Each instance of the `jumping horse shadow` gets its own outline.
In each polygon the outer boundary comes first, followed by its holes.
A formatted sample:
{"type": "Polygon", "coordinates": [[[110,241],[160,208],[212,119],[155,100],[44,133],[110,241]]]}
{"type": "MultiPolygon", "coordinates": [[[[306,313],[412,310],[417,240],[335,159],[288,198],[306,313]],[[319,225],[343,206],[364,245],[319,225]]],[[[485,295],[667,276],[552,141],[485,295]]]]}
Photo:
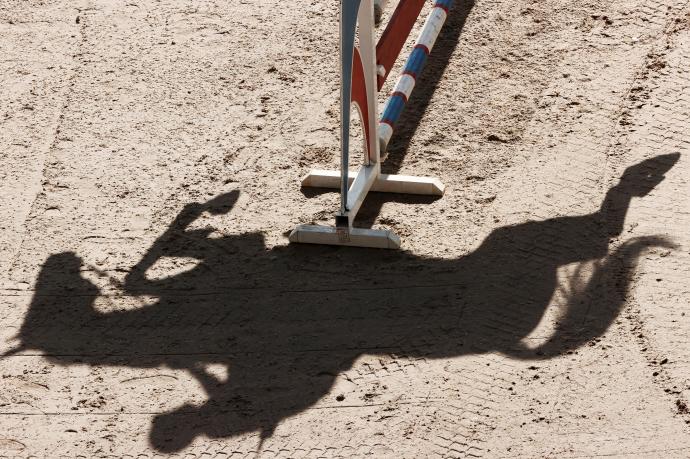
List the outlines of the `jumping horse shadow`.
{"type": "Polygon", "coordinates": [[[265,439],[282,420],[308,409],[329,393],[338,374],[345,372],[362,354],[390,354],[440,359],[495,351],[517,359],[545,359],[568,352],[603,334],[622,310],[636,260],[649,247],[673,247],[670,242],[657,236],[626,240],[610,251],[610,239],[620,235],[632,197],[643,197],[662,181],[665,173],[679,160],[679,153],[652,158],[627,169],[617,184],[609,190],[599,210],[589,215],[561,217],[495,229],[474,252],[456,259],[421,258],[408,253],[331,247],[291,246],[266,250],[261,233],[216,237],[211,228],[190,229],[203,214],[228,214],[240,193],[224,194],[204,204],[188,204],[128,274],[120,287],[128,296],[148,295],[159,300],[135,310],[100,312],[94,308],[100,289],[81,275],[82,260],[72,251],[49,256],[37,279],[36,292],[19,333],[20,344],[7,355],[34,348],[59,365],[87,364],[185,369],[195,376],[209,396],[202,406],[183,404],[174,411],[154,416],[150,437],[151,445],[163,452],[181,451],[199,435],[221,438],[259,430],[265,439]],[[551,338],[537,348],[528,348],[523,340],[537,327],[558,287],[557,269],[566,264],[595,260],[590,279],[575,288],[551,338]],[[153,267],[167,257],[186,257],[199,261],[192,269],[164,278],[152,278],[153,267]],[[206,370],[208,364],[222,364],[229,370],[227,381],[206,370]]]}

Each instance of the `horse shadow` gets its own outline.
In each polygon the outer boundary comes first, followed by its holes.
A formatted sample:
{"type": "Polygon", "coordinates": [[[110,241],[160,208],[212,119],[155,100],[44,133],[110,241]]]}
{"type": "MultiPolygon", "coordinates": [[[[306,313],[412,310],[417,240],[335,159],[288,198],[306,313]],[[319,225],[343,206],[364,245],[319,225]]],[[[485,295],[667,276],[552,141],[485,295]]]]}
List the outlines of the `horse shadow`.
{"type": "Polygon", "coordinates": [[[81,274],[82,260],[70,251],[49,256],[38,277],[35,294],[17,338],[21,343],[6,355],[32,349],[41,351],[56,364],[120,365],[130,367],[167,367],[188,370],[203,386],[209,398],[201,407],[184,404],[174,411],[154,416],[150,437],[151,445],[163,452],[181,451],[200,435],[219,439],[257,430],[266,439],[282,420],[308,409],[330,392],[338,374],[347,370],[363,354],[391,354],[439,359],[496,351],[517,359],[547,359],[574,350],[604,333],[622,310],[637,258],[650,247],[674,247],[669,240],[653,236],[632,239],[610,248],[610,239],[620,235],[632,197],[643,197],[659,184],[681,155],[669,154],[652,158],[627,169],[616,186],[609,189],[599,210],[591,214],[554,218],[495,229],[475,251],[457,259],[424,258],[403,252],[293,245],[266,250],[262,234],[252,233],[214,237],[211,228],[189,228],[204,214],[227,214],[240,194],[235,191],[204,203],[188,204],[127,275],[120,288],[129,295],[148,295],[159,299],[153,304],[128,311],[98,312],[93,304],[102,292],[81,274]],[[557,269],[566,264],[596,260],[591,277],[576,288],[550,339],[534,349],[524,345],[524,339],[537,327],[558,287],[557,269]],[[198,261],[194,268],[166,278],[152,278],[148,274],[163,257],[190,257],[198,261]],[[223,364],[230,375],[223,381],[206,370],[207,364],[223,364]]]}

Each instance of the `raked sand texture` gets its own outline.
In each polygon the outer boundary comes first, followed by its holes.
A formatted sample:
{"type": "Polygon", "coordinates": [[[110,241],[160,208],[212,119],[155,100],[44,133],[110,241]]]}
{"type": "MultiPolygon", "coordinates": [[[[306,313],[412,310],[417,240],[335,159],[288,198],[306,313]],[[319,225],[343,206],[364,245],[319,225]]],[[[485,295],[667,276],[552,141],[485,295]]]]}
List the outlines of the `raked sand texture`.
{"type": "Polygon", "coordinates": [[[457,1],[392,141],[383,172],[439,177],[448,188],[441,200],[371,193],[361,211],[358,226],[392,229],[402,237],[403,252],[288,245],[287,235],[297,224],[332,224],[338,193],[299,189],[300,178],[311,169],[338,168],[337,1],[0,0],[0,354],[0,457],[390,457],[540,457],[690,458],[690,3],[686,0],[497,0],[457,1]]]}

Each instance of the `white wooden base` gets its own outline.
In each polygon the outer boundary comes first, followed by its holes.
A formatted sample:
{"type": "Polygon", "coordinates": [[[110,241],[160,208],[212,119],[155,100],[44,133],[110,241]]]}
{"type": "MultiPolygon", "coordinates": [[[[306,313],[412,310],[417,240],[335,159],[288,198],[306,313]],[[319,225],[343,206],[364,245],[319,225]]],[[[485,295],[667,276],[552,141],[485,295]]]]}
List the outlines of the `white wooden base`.
{"type": "MultiPolygon", "coordinates": [[[[446,187],[436,178],[428,178],[411,176],[380,174],[372,184],[371,191],[408,194],[443,196],[446,187]]],[[[318,170],[314,170],[304,177],[302,181],[302,187],[314,187],[339,189],[341,184],[341,176],[339,171],[318,170]]],[[[350,172],[349,177],[349,185],[353,184],[358,172],[350,172]]]]}
{"type": "Polygon", "coordinates": [[[399,249],[401,245],[400,239],[394,232],[387,230],[378,230],[355,228],[350,228],[338,229],[334,227],[311,225],[300,225],[290,234],[289,239],[291,243],[301,243],[330,245],[390,249],[399,249]]]}
{"type": "MultiPolygon", "coordinates": [[[[342,215],[347,221],[347,226],[341,228],[311,225],[302,225],[296,228],[289,236],[290,242],[390,249],[399,249],[401,245],[400,239],[393,231],[356,228],[352,227],[354,218],[368,191],[438,196],[443,196],[446,187],[436,178],[425,178],[410,176],[379,174],[377,165],[363,167],[359,172],[350,172],[349,177],[348,212],[342,215]]],[[[341,175],[339,171],[315,170],[303,178],[302,187],[314,187],[339,189],[341,185],[341,175]]]]}

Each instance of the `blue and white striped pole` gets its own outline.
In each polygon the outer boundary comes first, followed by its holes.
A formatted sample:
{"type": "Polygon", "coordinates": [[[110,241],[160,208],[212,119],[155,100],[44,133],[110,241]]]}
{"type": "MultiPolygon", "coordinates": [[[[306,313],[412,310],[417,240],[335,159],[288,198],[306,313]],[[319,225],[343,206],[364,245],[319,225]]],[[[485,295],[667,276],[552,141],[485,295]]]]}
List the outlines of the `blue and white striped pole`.
{"type": "Polygon", "coordinates": [[[396,125],[410,97],[418,79],[422,72],[435,43],[446,20],[454,0],[436,0],[434,6],[425,23],[421,33],[415,44],[414,48],[407,60],[402,73],[395,86],[391,95],[387,101],[379,123],[379,133],[380,155],[384,156],[396,125]]]}

